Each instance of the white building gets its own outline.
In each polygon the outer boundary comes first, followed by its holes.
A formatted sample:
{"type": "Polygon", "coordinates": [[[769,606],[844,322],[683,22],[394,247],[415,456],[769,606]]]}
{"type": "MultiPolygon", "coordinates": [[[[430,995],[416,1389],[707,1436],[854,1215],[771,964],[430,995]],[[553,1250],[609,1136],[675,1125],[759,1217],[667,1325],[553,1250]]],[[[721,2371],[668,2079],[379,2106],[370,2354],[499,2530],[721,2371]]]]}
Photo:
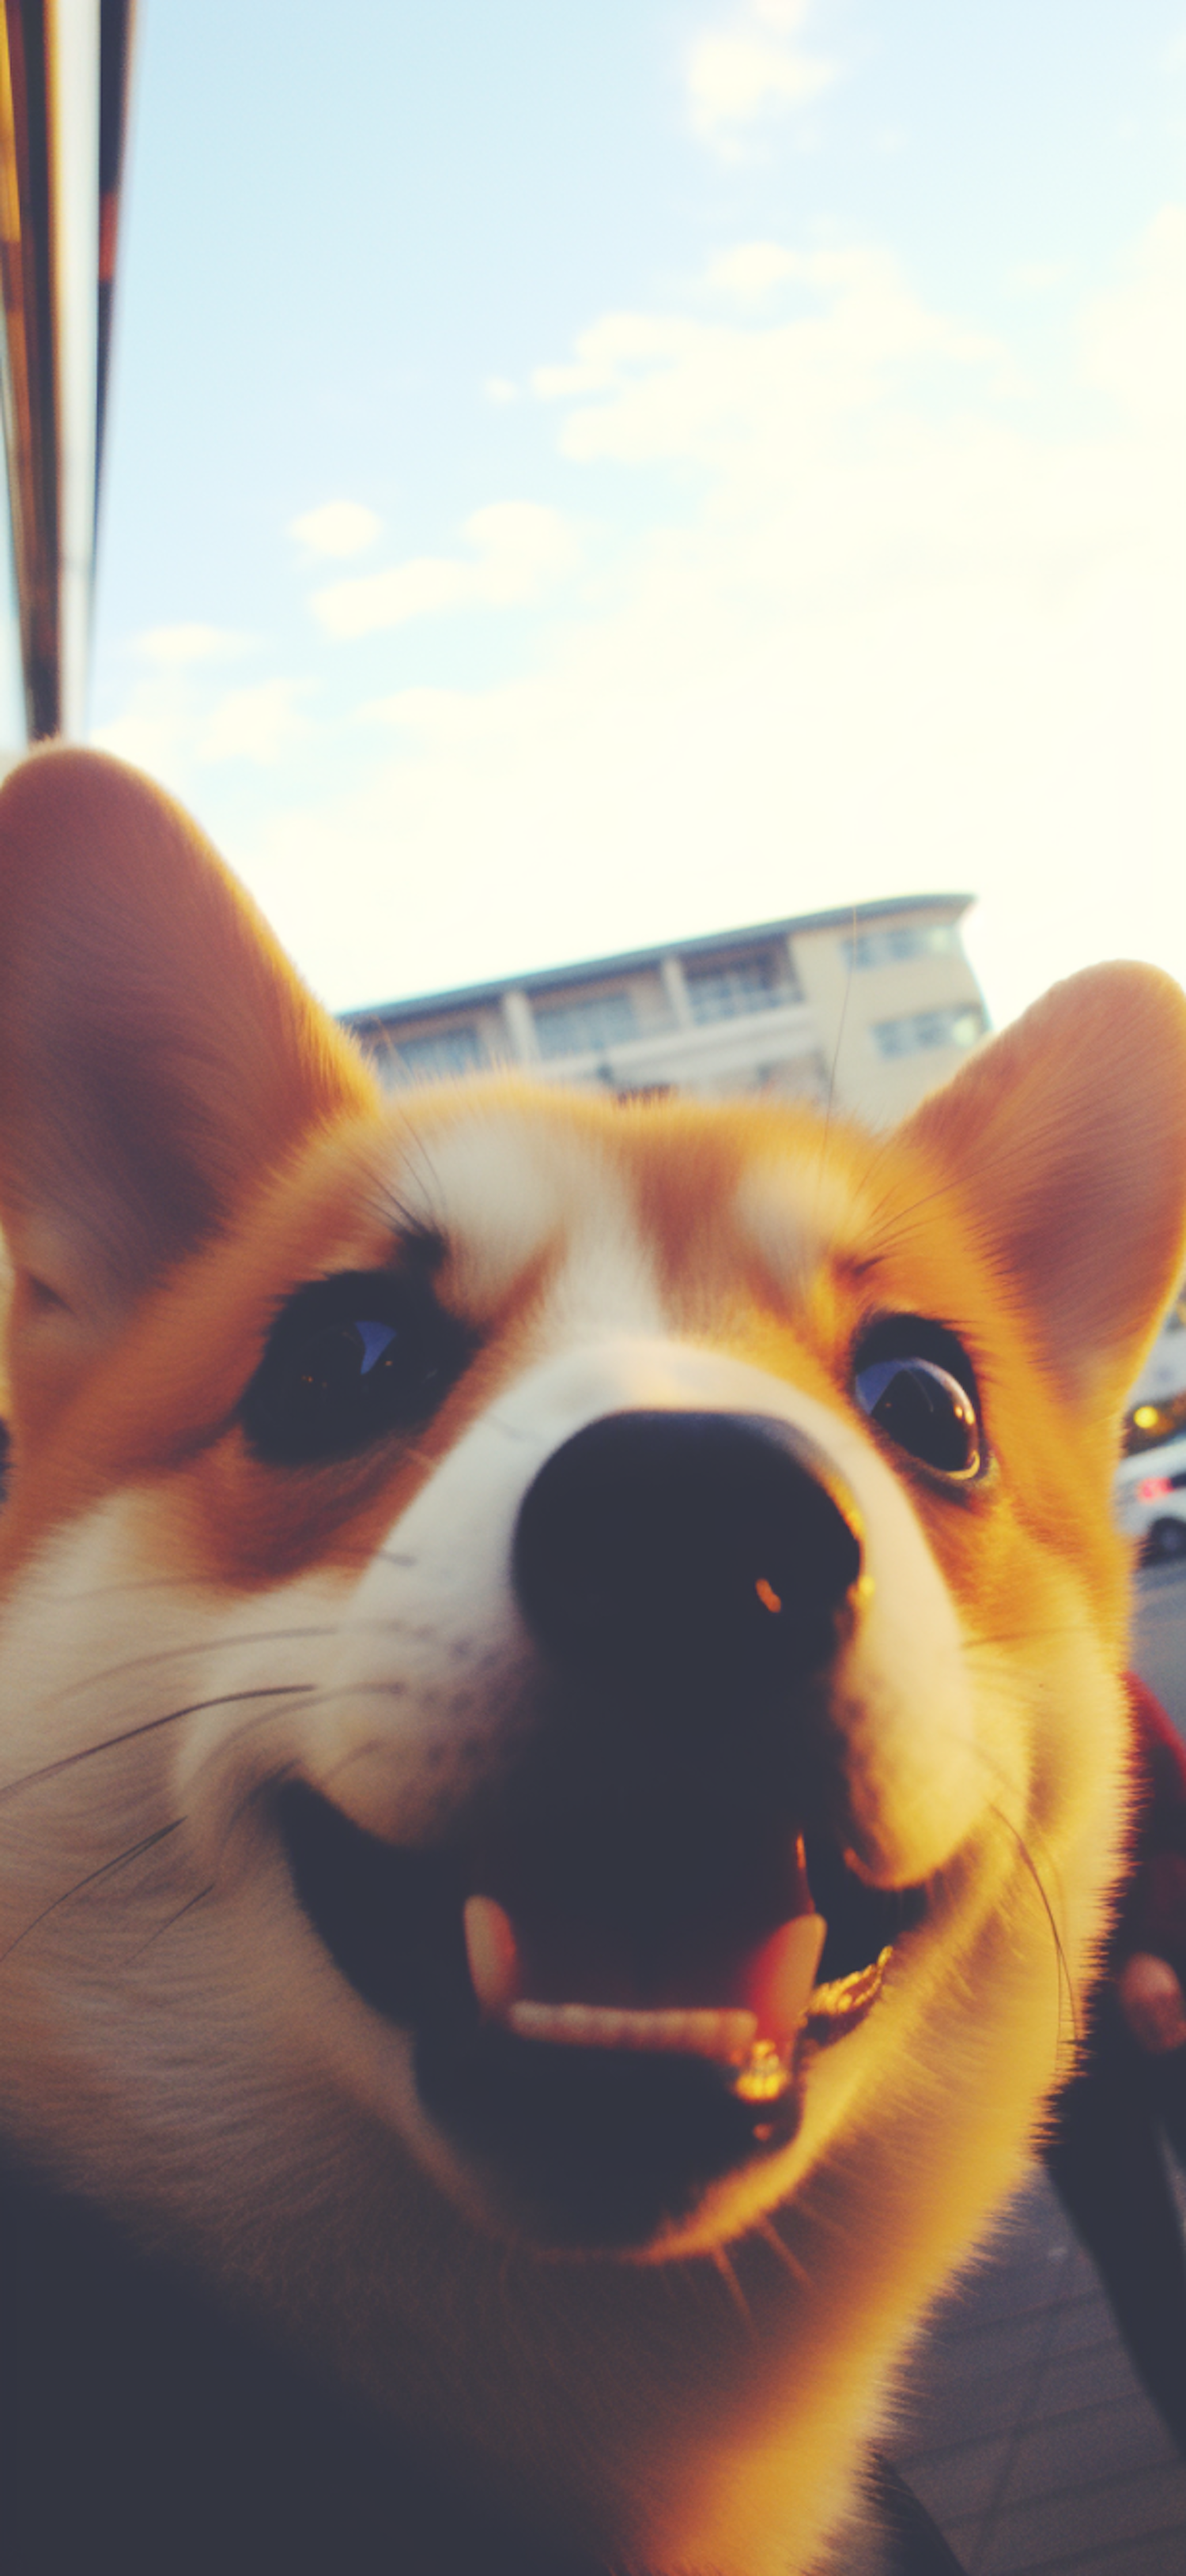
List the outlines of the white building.
{"type": "Polygon", "coordinates": [[[674,1089],[711,1096],[755,1090],[825,1101],[874,1123],[891,1123],[955,1067],[988,1025],[982,997],[962,946],[959,925],[971,897],[931,894],[846,907],[345,1014],[390,1085],[516,1065],[546,1080],[603,1087],[620,1096],[674,1089]]]}

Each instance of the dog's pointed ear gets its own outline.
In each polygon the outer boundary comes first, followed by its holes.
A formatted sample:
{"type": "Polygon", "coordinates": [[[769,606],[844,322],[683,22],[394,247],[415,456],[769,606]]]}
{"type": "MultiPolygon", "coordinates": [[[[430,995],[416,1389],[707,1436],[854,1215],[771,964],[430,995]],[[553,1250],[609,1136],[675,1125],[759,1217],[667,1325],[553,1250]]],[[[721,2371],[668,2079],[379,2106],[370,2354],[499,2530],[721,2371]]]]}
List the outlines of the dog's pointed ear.
{"type": "Polygon", "coordinates": [[[1009,1302],[1038,1327],[1047,1366],[1071,1400],[1118,1409],[1180,1278],[1186,1253],[1186,995],[1156,968],[1124,963],[1091,968],[1055,987],[1008,1030],[985,1045],[949,1083],[926,1100],[899,1131],[960,1184],[969,1217],[1009,1302]]]}
{"type": "Polygon", "coordinates": [[[91,1345],[114,1327],[156,1276],[225,1223],[246,1195],[319,1123],[374,1099],[373,1084],[356,1052],[302,986],[253,907],[187,817],[154,784],[122,764],[86,750],[54,749],[33,755],[0,789],[0,1214],[17,1278],[17,1325],[53,1310],[65,1339],[91,1345]]]}

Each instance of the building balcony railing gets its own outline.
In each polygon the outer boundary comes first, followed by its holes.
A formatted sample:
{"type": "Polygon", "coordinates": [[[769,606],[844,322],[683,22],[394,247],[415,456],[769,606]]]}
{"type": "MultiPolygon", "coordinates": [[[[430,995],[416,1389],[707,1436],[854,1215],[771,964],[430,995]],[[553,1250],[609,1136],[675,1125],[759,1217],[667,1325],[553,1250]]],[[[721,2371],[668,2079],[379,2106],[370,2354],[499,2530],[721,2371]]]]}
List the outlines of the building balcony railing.
{"type": "MultiPolygon", "coordinates": [[[[778,996],[768,1008],[749,1008],[741,1015],[692,1024],[673,1023],[640,1031],[607,1034],[599,1043],[539,1054],[527,1067],[536,1079],[558,1084],[599,1084],[626,1091],[689,1083],[713,1085],[760,1063],[812,1056],[819,1047],[819,1028],[808,1004],[778,996]]],[[[468,1029],[417,1032],[402,1043],[396,1030],[368,1037],[380,1078],[393,1087],[484,1070],[511,1069],[517,1060],[509,1047],[479,1044],[475,1031],[468,1029]]]]}

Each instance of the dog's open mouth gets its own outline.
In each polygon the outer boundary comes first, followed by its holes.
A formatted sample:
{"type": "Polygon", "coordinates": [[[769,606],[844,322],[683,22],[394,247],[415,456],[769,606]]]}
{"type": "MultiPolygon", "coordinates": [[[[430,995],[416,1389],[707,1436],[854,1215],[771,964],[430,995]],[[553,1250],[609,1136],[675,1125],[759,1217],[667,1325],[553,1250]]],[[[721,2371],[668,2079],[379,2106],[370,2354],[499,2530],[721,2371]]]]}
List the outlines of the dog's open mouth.
{"type": "Polygon", "coordinates": [[[289,1781],[276,1792],[276,1816],[299,1902],[343,1975],[371,2007],[413,2034],[418,2085],[427,2109],[473,2158],[493,2168],[535,2226],[554,2242],[638,2244],[693,2207],[712,2179],[786,2144],[799,2126],[802,2075],[813,2053],[851,2033],[874,2006],[895,1942],[926,1910],[923,1890],[879,1891],[862,1884],[833,1845],[773,1830],[732,1830],[720,1816],[664,1815],[623,1828],[620,1817],[582,1818],[580,1830],[533,1836],[531,1847],[448,1852],[401,1849],[367,1833],[307,1784],[289,1781]]]}

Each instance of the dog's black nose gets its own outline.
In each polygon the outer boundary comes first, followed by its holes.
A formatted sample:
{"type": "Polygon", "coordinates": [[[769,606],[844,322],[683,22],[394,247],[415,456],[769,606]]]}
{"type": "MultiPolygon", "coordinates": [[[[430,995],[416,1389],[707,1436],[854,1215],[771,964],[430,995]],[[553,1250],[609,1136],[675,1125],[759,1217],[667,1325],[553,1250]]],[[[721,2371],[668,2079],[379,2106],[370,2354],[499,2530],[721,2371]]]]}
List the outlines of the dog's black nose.
{"type": "Polygon", "coordinates": [[[588,1424],[548,1459],[523,1500],[514,1544],[514,1580],[521,1609],[539,1643],[569,1674],[668,1700],[672,1688],[701,1699],[762,1700],[823,1668],[835,1652],[863,1566],[858,1511],[839,1478],[806,1436],[774,1417],[641,1409],[607,1416],[588,1424]]]}

